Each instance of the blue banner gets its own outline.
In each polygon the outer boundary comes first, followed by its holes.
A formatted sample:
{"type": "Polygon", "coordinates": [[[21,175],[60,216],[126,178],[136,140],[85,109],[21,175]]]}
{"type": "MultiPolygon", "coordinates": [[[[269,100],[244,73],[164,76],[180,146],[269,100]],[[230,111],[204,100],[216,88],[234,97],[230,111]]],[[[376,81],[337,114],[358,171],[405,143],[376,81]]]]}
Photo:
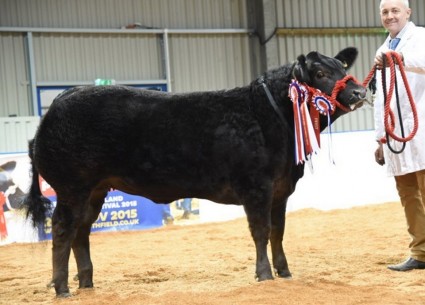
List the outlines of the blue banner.
{"type": "MultiPolygon", "coordinates": [[[[146,198],[127,194],[123,192],[115,190],[108,193],[98,217],[95,223],[93,223],[91,232],[106,231],[122,231],[148,229],[162,226],[169,212],[170,208],[170,204],[157,204],[146,198]]],[[[40,228],[39,233],[39,240],[52,239],[52,214],[47,216],[44,228],[40,228]]],[[[56,205],[56,196],[48,196],[55,207],[56,205]]]]}

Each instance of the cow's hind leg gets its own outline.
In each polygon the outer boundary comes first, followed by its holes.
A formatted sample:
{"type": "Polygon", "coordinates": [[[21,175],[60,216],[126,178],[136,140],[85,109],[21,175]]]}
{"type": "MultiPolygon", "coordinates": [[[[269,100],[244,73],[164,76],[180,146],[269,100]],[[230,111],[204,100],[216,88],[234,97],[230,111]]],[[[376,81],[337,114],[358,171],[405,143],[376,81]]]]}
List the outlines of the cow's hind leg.
{"type": "Polygon", "coordinates": [[[250,231],[256,247],[256,280],[261,281],[273,279],[273,277],[267,253],[267,247],[270,234],[270,215],[271,197],[270,192],[265,190],[265,188],[253,187],[249,193],[250,194],[245,194],[244,207],[247,217],[250,231]]]}
{"type": "Polygon", "coordinates": [[[286,207],[287,199],[283,203],[273,206],[271,213],[271,221],[272,223],[270,239],[271,244],[273,265],[275,270],[276,276],[284,278],[291,278],[291,274],[289,270],[287,260],[284,252],[283,245],[283,238],[285,227],[285,221],[286,207]]]}
{"type": "Polygon", "coordinates": [[[82,221],[77,231],[76,236],[72,244],[72,248],[77,265],[78,273],[75,279],[78,279],[79,283],[79,288],[93,288],[93,266],[90,255],[90,244],[89,237],[92,225],[96,220],[102,207],[107,191],[92,192],[92,194],[86,205],[85,209],[82,214],[82,221]]]}
{"type": "Polygon", "coordinates": [[[81,201],[75,200],[64,199],[62,195],[58,193],[57,199],[57,204],[52,217],[52,253],[53,273],[52,280],[50,285],[54,287],[58,297],[68,297],[70,296],[68,284],[68,267],[71,248],[71,245],[75,237],[76,229],[79,224],[79,216],[82,203],[81,201]]]}

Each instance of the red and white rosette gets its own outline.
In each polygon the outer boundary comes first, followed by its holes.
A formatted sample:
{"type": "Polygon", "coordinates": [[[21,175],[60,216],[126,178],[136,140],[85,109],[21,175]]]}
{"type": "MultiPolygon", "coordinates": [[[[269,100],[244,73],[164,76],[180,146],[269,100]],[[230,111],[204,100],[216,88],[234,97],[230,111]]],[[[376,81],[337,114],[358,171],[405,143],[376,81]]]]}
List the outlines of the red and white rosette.
{"type": "Polygon", "coordinates": [[[332,140],[331,119],[331,115],[335,110],[335,104],[331,102],[329,98],[328,98],[324,95],[322,95],[320,91],[317,91],[312,98],[312,102],[314,106],[321,115],[327,116],[328,138],[328,144],[329,150],[328,150],[330,162],[334,164],[335,163],[333,159],[332,148],[332,140]]]}
{"type": "Polygon", "coordinates": [[[294,79],[289,86],[289,95],[293,103],[294,121],[295,149],[295,160],[297,165],[306,161],[309,160],[311,155],[319,150],[319,145],[317,140],[308,108],[309,93],[306,87],[294,79]]]}
{"type": "Polygon", "coordinates": [[[327,116],[328,116],[335,111],[335,107],[333,103],[327,98],[323,95],[321,95],[319,91],[313,96],[312,100],[314,107],[318,110],[320,114],[327,116]]]}

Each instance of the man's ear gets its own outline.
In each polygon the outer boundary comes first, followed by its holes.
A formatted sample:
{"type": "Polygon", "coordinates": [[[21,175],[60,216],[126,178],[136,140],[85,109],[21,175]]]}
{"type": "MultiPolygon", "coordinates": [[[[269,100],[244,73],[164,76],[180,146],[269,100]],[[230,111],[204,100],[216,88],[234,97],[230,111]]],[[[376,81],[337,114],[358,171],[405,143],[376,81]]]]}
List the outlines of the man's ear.
{"type": "Polygon", "coordinates": [[[293,77],[300,82],[309,83],[309,76],[307,71],[306,58],[304,55],[300,55],[299,57],[298,55],[297,61],[294,65],[293,72],[293,77]]]}
{"type": "Polygon", "coordinates": [[[341,61],[345,70],[349,70],[357,58],[358,52],[357,48],[353,47],[349,47],[340,51],[335,57],[337,59],[341,61]]]}

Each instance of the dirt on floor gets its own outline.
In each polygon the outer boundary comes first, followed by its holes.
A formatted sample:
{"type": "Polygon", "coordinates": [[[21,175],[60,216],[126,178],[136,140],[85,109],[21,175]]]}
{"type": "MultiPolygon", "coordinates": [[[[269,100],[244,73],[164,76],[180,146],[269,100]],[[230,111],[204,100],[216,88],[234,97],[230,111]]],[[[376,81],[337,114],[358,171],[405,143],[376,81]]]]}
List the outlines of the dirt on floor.
{"type": "Polygon", "coordinates": [[[293,280],[278,279],[257,283],[254,278],[255,250],[245,219],[217,223],[186,225],[175,224],[158,229],[133,232],[99,233],[91,235],[91,250],[94,267],[94,289],[77,289],[79,284],[71,279],[77,273],[73,256],[70,262],[70,287],[73,297],[65,299],[55,299],[54,290],[45,288],[51,277],[51,241],[32,244],[13,244],[0,247],[0,304],[53,304],[57,305],[80,304],[165,304],[197,304],[208,305],[238,304],[249,305],[274,304],[331,305],[365,304],[382,305],[409,304],[425,304],[425,270],[416,270],[408,272],[396,272],[388,270],[386,265],[403,261],[408,255],[409,237],[407,233],[402,210],[399,203],[388,203],[341,210],[321,211],[310,209],[288,213],[284,244],[293,280]]]}

